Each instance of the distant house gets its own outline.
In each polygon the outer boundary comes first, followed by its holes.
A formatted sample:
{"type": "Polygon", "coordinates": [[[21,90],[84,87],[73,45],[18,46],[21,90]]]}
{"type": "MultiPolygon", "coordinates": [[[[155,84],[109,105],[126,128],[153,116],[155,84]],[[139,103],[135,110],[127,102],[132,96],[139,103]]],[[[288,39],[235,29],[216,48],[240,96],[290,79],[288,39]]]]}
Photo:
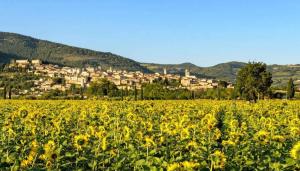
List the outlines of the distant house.
{"type": "Polygon", "coordinates": [[[14,61],[17,63],[15,64],[20,64],[24,65],[28,64],[27,65],[29,64],[29,60],[25,59],[27,60],[18,60],[14,61]]]}
{"type": "Polygon", "coordinates": [[[186,87],[191,85],[192,83],[192,79],[191,79],[187,77],[183,77],[181,80],[181,85],[185,86],[186,87]]]}
{"type": "Polygon", "coordinates": [[[42,63],[42,61],[38,59],[34,60],[33,60],[30,62],[34,65],[41,65],[42,63]]]}
{"type": "Polygon", "coordinates": [[[16,65],[21,68],[25,68],[30,64],[29,60],[16,60],[16,65]]]}

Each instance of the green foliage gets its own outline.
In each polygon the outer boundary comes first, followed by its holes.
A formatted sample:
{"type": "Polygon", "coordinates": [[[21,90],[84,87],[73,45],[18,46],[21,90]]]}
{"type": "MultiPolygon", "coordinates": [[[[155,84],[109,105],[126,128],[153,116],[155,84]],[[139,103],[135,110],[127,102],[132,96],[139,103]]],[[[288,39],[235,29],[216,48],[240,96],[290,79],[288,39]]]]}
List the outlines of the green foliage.
{"type": "Polygon", "coordinates": [[[66,96],[65,92],[64,92],[57,90],[50,90],[49,92],[45,92],[40,99],[53,99],[51,100],[56,99],[64,99],[66,96]]]}
{"type": "Polygon", "coordinates": [[[192,99],[192,96],[191,91],[184,89],[176,89],[172,90],[165,88],[163,84],[155,83],[151,83],[153,84],[147,84],[143,86],[143,98],[149,100],[158,100],[177,99],[192,99]]]}
{"type": "Polygon", "coordinates": [[[65,79],[60,77],[55,77],[57,78],[53,78],[53,84],[65,84],[65,79]]]}
{"type": "Polygon", "coordinates": [[[7,94],[8,93],[17,92],[17,90],[28,90],[33,87],[34,87],[34,80],[38,79],[38,76],[32,74],[22,73],[6,73],[0,75],[0,87],[6,87],[7,94]]]}
{"type": "Polygon", "coordinates": [[[221,88],[227,88],[228,84],[226,81],[221,80],[218,82],[218,86],[221,88]]]}
{"type": "Polygon", "coordinates": [[[118,91],[117,86],[113,83],[104,78],[102,79],[101,79],[97,82],[95,82],[91,83],[89,88],[87,90],[88,95],[93,96],[101,96],[99,97],[108,96],[113,97],[118,95],[118,91]]]}
{"type": "Polygon", "coordinates": [[[152,84],[148,84],[145,86],[144,87],[144,98],[147,99],[152,99],[150,100],[159,99],[164,99],[165,92],[166,90],[162,87],[164,86],[158,83],[154,83],[152,84]]]}
{"type": "Polygon", "coordinates": [[[212,89],[200,90],[195,92],[195,98],[198,99],[219,99],[228,100],[235,99],[234,89],[218,88],[214,88],[216,89],[212,89]]]}
{"type": "Polygon", "coordinates": [[[272,81],[272,76],[270,72],[267,72],[266,68],[266,64],[253,62],[254,63],[249,63],[238,72],[236,87],[235,87],[240,96],[241,97],[247,100],[251,100],[256,101],[260,96],[263,97],[268,95],[272,81]]]}
{"type": "Polygon", "coordinates": [[[295,94],[295,86],[292,78],[290,78],[290,79],[287,86],[287,98],[290,99],[294,98],[295,94]]]}
{"type": "Polygon", "coordinates": [[[3,99],[6,99],[7,95],[7,90],[6,86],[4,86],[3,90],[2,94],[3,92],[3,99]]]}

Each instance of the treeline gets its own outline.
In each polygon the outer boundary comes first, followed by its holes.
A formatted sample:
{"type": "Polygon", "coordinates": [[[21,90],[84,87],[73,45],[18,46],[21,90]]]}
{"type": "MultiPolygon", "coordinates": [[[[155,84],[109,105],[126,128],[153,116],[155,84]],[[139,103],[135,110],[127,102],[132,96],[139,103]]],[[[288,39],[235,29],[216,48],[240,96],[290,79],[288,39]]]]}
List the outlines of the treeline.
{"type": "Polygon", "coordinates": [[[10,99],[12,98],[12,94],[19,94],[20,92],[20,90],[30,90],[33,86],[34,88],[34,80],[36,80],[40,78],[36,75],[24,73],[6,73],[1,75],[0,76],[0,87],[2,87],[2,91],[0,91],[0,96],[4,99],[10,99]]]}
{"type": "Polygon", "coordinates": [[[221,82],[219,87],[214,89],[210,89],[194,91],[191,91],[185,88],[177,88],[180,84],[178,81],[158,78],[154,82],[150,84],[142,84],[141,88],[138,89],[134,86],[133,90],[126,87],[119,89],[111,82],[106,79],[102,79],[98,82],[90,84],[90,87],[83,91],[87,98],[107,98],[123,100],[125,99],[130,100],[178,100],[201,99],[231,99],[235,98],[235,94],[234,89],[228,89],[223,86],[227,86],[226,82],[221,82]]]}
{"type": "MultiPolygon", "coordinates": [[[[205,99],[225,100],[244,99],[243,96],[239,95],[238,89],[231,89],[224,87],[227,83],[219,83],[219,87],[211,89],[206,89],[193,91],[183,88],[178,89],[175,88],[176,82],[169,82],[165,80],[160,81],[150,84],[143,84],[139,90],[135,87],[131,89],[125,87],[118,89],[116,85],[106,79],[102,79],[97,82],[92,82],[88,88],[84,88],[75,85],[71,85],[70,89],[65,91],[53,90],[41,93],[41,96],[31,95],[20,95],[18,99],[74,99],[78,100],[83,99],[128,100],[182,100],[205,99]]],[[[19,76],[17,80],[1,79],[0,86],[5,88],[0,91],[0,97],[8,99],[12,98],[12,94],[18,94],[18,90],[24,90],[29,89],[34,86],[31,80],[34,76],[19,76]],[[9,83],[11,84],[4,84],[4,82],[9,83]]],[[[291,81],[287,92],[270,89],[265,98],[290,99],[297,97],[295,92],[295,88],[291,81]]],[[[64,84],[64,79],[54,79],[55,84],[64,84]]]]}
{"type": "MultiPolygon", "coordinates": [[[[34,81],[40,78],[32,74],[18,72],[14,72],[12,76],[8,73],[2,73],[0,76],[0,87],[4,87],[0,92],[1,97],[6,98],[12,98],[12,94],[19,98],[34,99],[98,99],[121,100],[178,100],[201,99],[218,99],[223,100],[242,99],[255,102],[260,99],[270,99],[274,98],[281,99],[292,99],[299,98],[296,92],[296,87],[292,78],[290,79],[287,85],[284,89],[278,90],[271,86],[273,82],[271,73],[266,71],[266,65],[262,63],[249,63],[239,71],[234,89],[227,88],[227,82],[223,81],[218,81],[218,87],[211,89],[196,90],[194,91],[189,90],[180,86],[180,81],[160,78],[156,79],[150,84],[142,84],[139,88],[133,85],[131,89],[125,86],[119,88],[113,83],[104,78],[96,82],[91,82],[89,87],[82,88],[81,86],[71,85],[70,89],[64,91],[54,90],[43,92],[38,95],[23,95],[19,92],[23,90],[28,90],[34,87],[34,81]]],[[[64,78],[53,78],[53,84],[58,84],[65,85],[65,81],[64,78]]]]}

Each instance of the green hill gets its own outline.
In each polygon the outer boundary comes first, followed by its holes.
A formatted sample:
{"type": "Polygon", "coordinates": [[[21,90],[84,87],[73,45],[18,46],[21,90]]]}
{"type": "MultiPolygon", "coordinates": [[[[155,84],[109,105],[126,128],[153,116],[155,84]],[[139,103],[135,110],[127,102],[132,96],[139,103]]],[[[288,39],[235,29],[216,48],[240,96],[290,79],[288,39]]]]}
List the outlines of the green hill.
{"type": "Polygon", "coordinates": [[[86,64],[93,65],[93,66],[100,65],[104,68],[112,67],[116,69],[122,69],[126,70],[133,71],[137,70],[145,72],[150,72],[148,69],[142,66],[137,62],[133,60],[117,55],[107,52],[101,52],[60,44],[34,38],[14,33],[0,32],[0,62],[6,62],[13,58],[21,58],[36,59],[40,59],[46,62],[69,66],[77,67],[81,67],[86,64]]]}
{"type": "MultiPolygon", "coordinates": [[[[167,68],[168,73],[180,74],[183,75],[186,68],[190,70],[191,74],[195,75],[199,77],[213,78],[235,82],[236,75],[239,69],[246,65],[246,63],[238,62],[229,62],[227,63],[222,63],[214,66],[208,67],[200,67],[190,63],[176,64],[163,64],[143,63],[142,65],[155,72],[162,73],[164,68],[167,68]]],[[[285,86],[290,78],[292,78],[295,80],[300,80],[300,65],[268,65],[267,68],[273,75],[274,86],[281,86],[281,87],[285,86]]]]}
{"type": "Polygon", "coordinates": [[[156,72],[162,73],[163,72],[163,68],[167,68],[168,73],[172,73],[184,75],[185,69],[189,69],[191,73],[192,74],[201,77],[215,78],[230,81],[234,81],[237,71],[247,63],[235,62],[227,62],[229,63],[224,63],[220,64],[210,67],[200,67],[196,65],[190,63],[174,64],[161,64],[145,63],[141,65],[144,66],[153,71],[156,72]]]}

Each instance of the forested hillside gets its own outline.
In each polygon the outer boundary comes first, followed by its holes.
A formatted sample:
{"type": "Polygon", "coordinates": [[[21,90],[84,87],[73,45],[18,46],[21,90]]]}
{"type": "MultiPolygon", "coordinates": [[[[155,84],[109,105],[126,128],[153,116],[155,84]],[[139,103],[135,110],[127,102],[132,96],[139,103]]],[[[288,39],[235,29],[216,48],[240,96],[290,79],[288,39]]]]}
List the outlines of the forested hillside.
{"type": "Polygon", "coordinates": [[[116,69],[139,70],[145,72],[149,72],[149,70],[142,66],[137,62],[133,60],[111,53],[107,52],[101,52],[75,47],[70,46],[37,39],[30,37],[17,34],[4,32],[0,32],[0,48],[1,56],[0,62],[4,61],[5,62],[9,61],[12,58],[18,58],[39,59],[44,60],[42,61],[63,65],[81,67],[86,64],[93,65],[100,65],[105,68],[107,68],[111,66],[116,69]]]}

